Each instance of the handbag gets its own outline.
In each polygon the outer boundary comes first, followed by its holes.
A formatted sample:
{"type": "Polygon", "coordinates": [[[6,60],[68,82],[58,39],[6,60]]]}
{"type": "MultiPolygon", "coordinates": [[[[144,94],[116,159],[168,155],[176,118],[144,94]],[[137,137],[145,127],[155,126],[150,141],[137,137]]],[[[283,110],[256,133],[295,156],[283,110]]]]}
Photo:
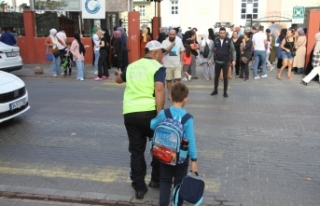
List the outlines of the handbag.
{"type": "Polygon", "coordinates": [[[60,55],[60,51],[57,47],[54,49],[52,49],[52,54],[56,57],[58,57],[60,55]]]}
{"type": "MultiPolygon", "coordinates": [[[[290,46],[290,50],[291,50],[292,57],[295,57],[296,56],[296,52],[292,47],[290,43],[287,38],[288,43],[289,42],[290,46]]],[[[294,41],[295,41],[295,40],[294,39],[294,41]]]]}
{"type": "Polygon", "coordinates": [[[246,57],[241,57],[241,61],[242,63],[247,64],[249,61],[250,60],[246,57]]]}
{"type": "Polygon", "coordinates": [[[45,56],[47,60],[52,61],[53,59],[53,55],[52,54],[48,54],[48,45],[46,48],[46,55],[45,56]]]}

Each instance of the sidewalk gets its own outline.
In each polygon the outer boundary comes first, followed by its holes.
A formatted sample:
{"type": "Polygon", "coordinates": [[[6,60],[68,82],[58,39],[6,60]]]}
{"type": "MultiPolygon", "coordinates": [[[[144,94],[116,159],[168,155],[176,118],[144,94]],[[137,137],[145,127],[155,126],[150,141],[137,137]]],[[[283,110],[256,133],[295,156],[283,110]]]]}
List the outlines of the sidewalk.
{"type": "MultiPolygon", "coordinates": [[[[72,69],[72,75],[70,76],[66,75],[68,76],[60,75],[62,76],[53,77],[50,71],[50,65],[48,64],[24,64],[22,69],[15,71],[11,72],[14,74],[20,77],[32,77],[51,78],[59,78],[76,79],[77,69],[78,68],[74,67],[72,69]],[[34,73],[34,69],[35,67],[39,67],[43,68],[44,73],[42,74],[36,74],[34,73]]],[[[85,79],[92,79],[96,77],[98,76],[95,74],[94,73],[94,69],[93,65],[89,64],[88,64],[86,65],[85,66],[84,75],[85,79]]],[[[109,70],[110,79],[114,79],[115,77],[116,68],[113,68],[109,70]]]]}

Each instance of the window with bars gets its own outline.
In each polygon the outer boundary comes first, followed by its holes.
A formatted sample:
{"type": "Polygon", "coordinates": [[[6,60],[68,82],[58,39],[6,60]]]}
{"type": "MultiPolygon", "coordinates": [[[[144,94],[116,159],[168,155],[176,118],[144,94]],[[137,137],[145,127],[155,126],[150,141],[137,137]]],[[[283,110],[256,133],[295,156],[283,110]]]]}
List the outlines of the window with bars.
{"type": "Polygon", "coordinates": [[[142,17],[143,15],[143,18],[146,14],[146,12],[145,5],[140,5],[139,8],[140,16],[142,17]]]}
{"type": "Polygon", "coordinates": [[[171,14],[173,14],[174,15],[179,13],[179,11],[178,0],[172,0],[171,3],[171,14]]]}
{"type": "Polygon", "coordinates": [[[259,4],[259,0],[241,0],[241,19],[251,19],[251,15],[252,15],[252,19],[258,19],[259,4]],[[251,10],[252,7],[252,12],[251,10]]]}

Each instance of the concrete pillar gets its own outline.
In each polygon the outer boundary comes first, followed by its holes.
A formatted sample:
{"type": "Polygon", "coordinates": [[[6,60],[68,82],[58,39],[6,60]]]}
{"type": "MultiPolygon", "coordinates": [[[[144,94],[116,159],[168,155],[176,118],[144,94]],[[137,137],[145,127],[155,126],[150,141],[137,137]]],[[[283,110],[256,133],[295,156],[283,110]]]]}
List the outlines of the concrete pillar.
{"type": "MultiPolygon", "coordinates": [[[[35,15],[33,11],[24,11],[23,13],[23,17],[25,33],[25,37],[24,48],[25,50],[23,62],[28,64],[35,63],[35,52],[34,39],[36,34],[35,33],[35,19],[34,15],[35,15]]],[[[45,56],[45,54],[42,55],[45,56]]]]}
{"type": "Polygon", "coordinates": [[[129,63],[131,63],[139,59],[140,59],[140,13],[138,12],[129,12],[128,15],[128,30],[129,30],[127,42],[129,47],[129,63]]]}
{"type": "Polygon", "coordinates": [[[153,26],[152,29],[153,39],[156,40],[159,34],[160,23],[161,21],[160,17],[154,17],[152,21],[153,22],[152,25],[153,26]]]}
{"type": "Polygon", "coordinates": [[[306,58],[306,62],[305,64],[307,65],[310,59],[311,52],[314,46],[316,41],[315,38],[315,34],[319,32],[320,30],[320,9],[313,9],[315,10],[310,10],[308,23],[307,32],[307,47],[306,58]]]}

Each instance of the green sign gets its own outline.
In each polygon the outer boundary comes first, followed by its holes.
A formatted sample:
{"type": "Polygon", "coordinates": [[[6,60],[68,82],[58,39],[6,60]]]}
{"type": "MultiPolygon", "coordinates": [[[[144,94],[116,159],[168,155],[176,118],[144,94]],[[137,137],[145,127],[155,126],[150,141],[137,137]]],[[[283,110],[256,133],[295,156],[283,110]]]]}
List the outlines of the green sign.
{"type": "Polygon", "coordinates": [[[302,24],[304,23],[305,9],[304,7],[294,7],[293,10],[292,23],[297,24],[302,24]]]}

